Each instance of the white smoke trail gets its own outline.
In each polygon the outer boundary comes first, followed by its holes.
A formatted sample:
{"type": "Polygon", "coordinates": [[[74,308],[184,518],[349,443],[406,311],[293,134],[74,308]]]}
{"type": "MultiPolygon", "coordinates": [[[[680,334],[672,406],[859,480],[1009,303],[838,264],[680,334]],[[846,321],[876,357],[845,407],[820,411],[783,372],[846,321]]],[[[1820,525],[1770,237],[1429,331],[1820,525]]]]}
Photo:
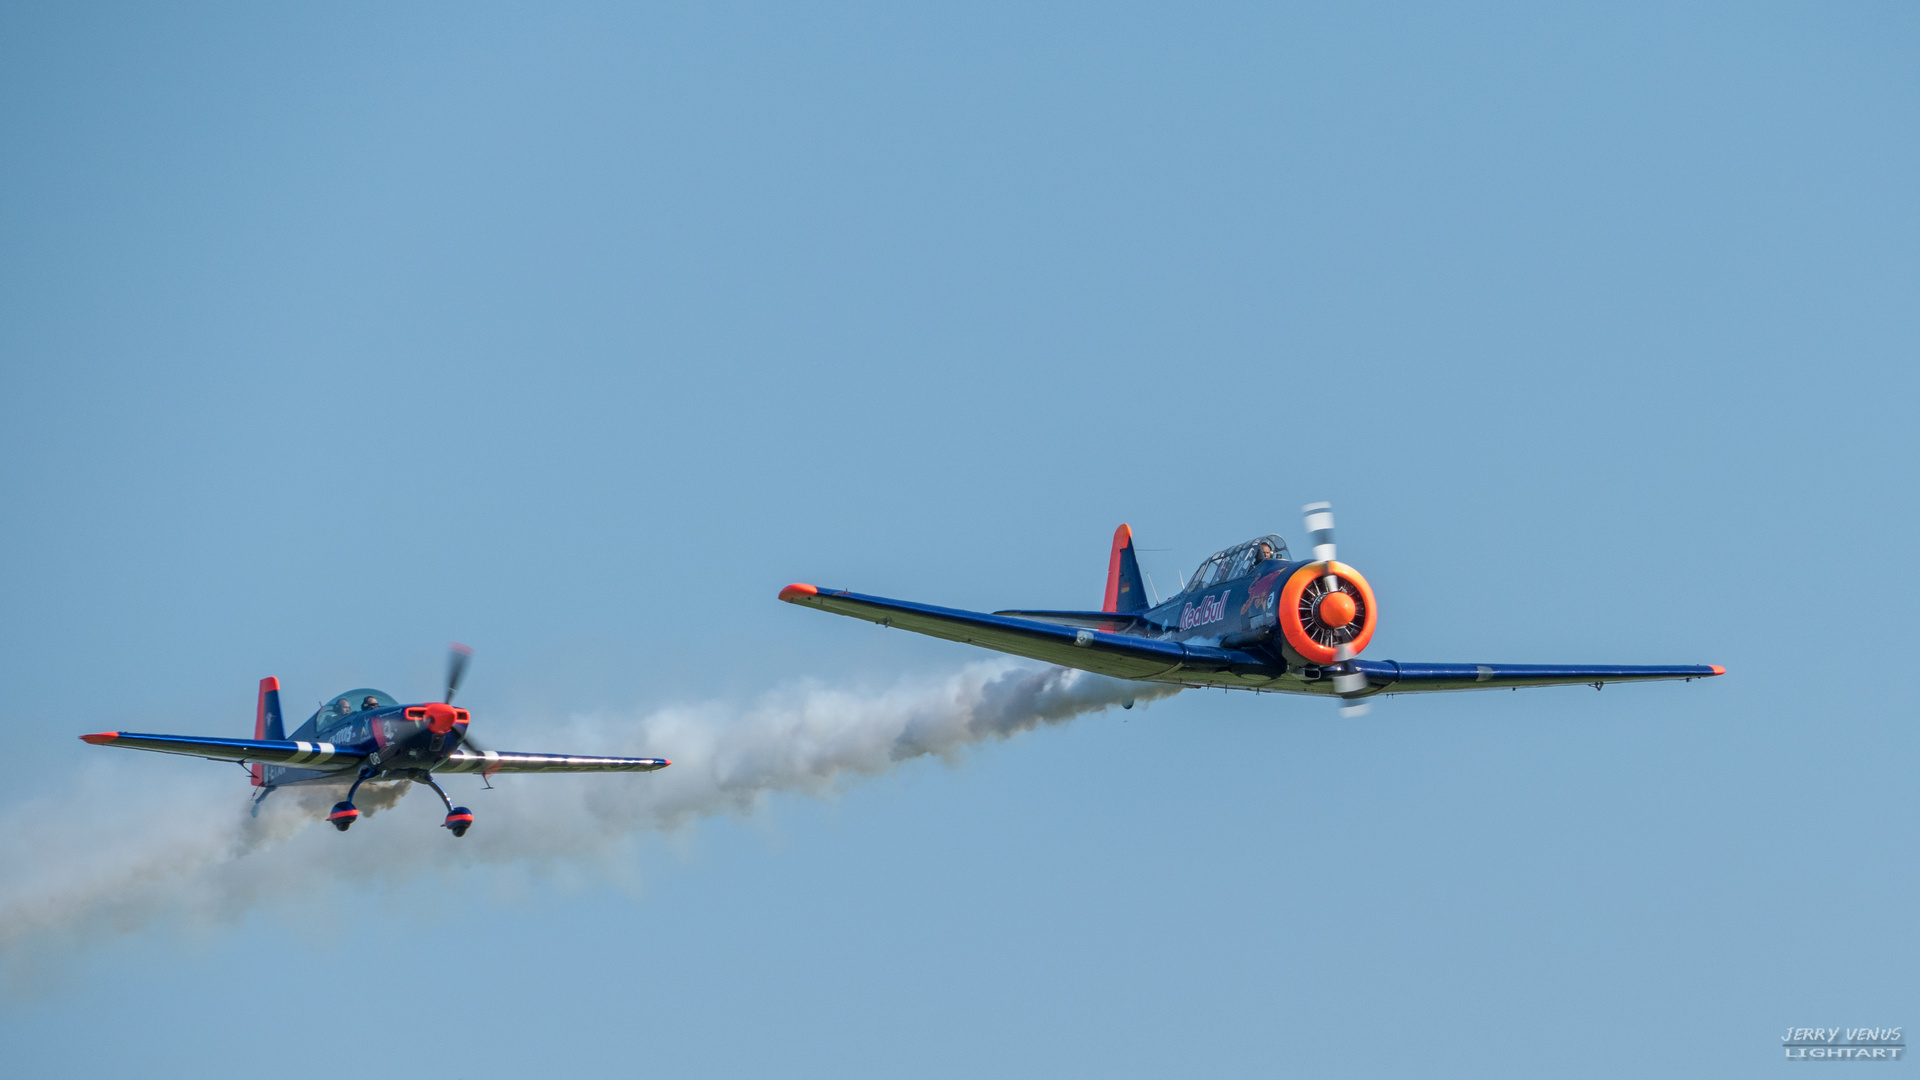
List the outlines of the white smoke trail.
{"type": "Polygon", "coordinates": [[[407,823],[369,821],[413,786],[363,787],[356,801],[366,816],[347,836],[337,836],[319,820],[341,793],[337,788],[286,789],[271,796],[256,819],[237,771],[157,770],[158,761],[103,763],[68,792],[0,810],[0,972],[16,990],[36,982],[35,969],[78,943],[164,924],[193,929],[237,921],[258,908],[318,918],[334,884],[351,881],[388,883],[485,864],[518,864],[540,873],[573,872],[624,882],[634,874],[631,846],[639,833],[676,828],[705,815],[750,813],[774,792],[828,794],[847,779],[879,774],[904,761],[928,755],[954,756],[970,745],[1113,707],[1130,698],[1146,701],[1174,694],[1180,687],[1126,682],[1066,669],[986,661],[930,684],[905,682],[882,693],[848,692],[810,683],[767,694],[745,710],[712,704],[667,708],[638,719],[583,717],[523,749],[671,757],[675,765],[655,774],[497,776],[503,795],[482,800],[456,787],[449,793],[483,811],[472,833],[456,842],[435,827],[442,809],[429,792],[432,814],[406,810],[407,823]],[[128,774],[150,778],[128,790],[128,774]]]}

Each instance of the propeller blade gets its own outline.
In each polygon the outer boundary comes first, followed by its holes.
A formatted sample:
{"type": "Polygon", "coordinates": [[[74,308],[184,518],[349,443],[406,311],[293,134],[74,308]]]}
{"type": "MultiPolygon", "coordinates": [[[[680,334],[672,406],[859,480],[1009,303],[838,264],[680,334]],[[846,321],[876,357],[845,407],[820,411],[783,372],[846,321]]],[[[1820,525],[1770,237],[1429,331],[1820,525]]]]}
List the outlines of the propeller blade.
{"type": "Polygon", "coordinates": [[[1305,505],[1302,509],[1305,516],[1305,526],[1313,542],[1313,558],[1317,561],[1330,562],[1336,560],[1335,529],[1331,503],[1319,502],[1305,505]]]}
{"type": "MultiPolygon", "coordinates": [[[[1303,505],[1305,525],[1313,544],[1313,559],[1330,564],[1337,559],[1334,516],[1329,501],[1303,505]]],[[[1356,672],[1336,676],[1333,681],[1335,691],[1343,701],[1339,712],[1344,719],[1365,715],[1371,707],[1365,700],[1350,697],[1367,689],[1367,677],[1356,672]]],[[[1343,663],[1353,658],[1356,652],[1350,643],[1343,643],[1335,647],[1334,663],[1343,663]]],[[[1338,577],[1330,572],[1321,581],[1329,594],[1340,589],[1338,577]]]]}
{"type": "Polygon", "coordinates": [[[443,702],[450,704],[463,678],[469,660],[472,654],[472,648],[456,642],[450,645],[449,667],[447,687],[443,702]]]}
{"type": "Polygon", "coordinates": [[[1365,699],[1348,696],[1364,691],[1367,687],[1366,675],[1356,672],[1338,675],[1332,680],[1335,692],[1341,696],[1340,714],[1342,718],[1355,718],[1366,714],[1370,709],[1370,705],[1365,699]]]}

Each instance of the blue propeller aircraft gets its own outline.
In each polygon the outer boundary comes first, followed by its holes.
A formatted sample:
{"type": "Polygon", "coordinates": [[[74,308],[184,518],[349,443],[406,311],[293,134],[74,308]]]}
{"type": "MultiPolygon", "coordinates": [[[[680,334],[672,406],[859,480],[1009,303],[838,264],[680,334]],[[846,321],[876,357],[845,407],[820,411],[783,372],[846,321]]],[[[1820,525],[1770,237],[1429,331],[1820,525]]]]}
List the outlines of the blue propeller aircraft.
{"type": "Polygon", "coordinates": [[[115,732],[79,736],[86,743],[178,754],[239,763],[250,768],[253,785],[260,789],[252,802],[256,815],[261,801],[279,786],[338,784],[351,774],[354,778],[345,799],[333,805],[327,819],[344,833],[361,814],[351,800],[366,781],[409,781],[430,786],[448,808],[444,826],[456,837],[464,836],[474,820],[471,809],[455,805],[434,778],[435,774],[478,773],[484,779],[501,772],[651,772],[672,764],[666,759],[576,756],[503,752],[484,749],[468,734],[469,710],[451,706],[472,652],[458,643],[452,647],[446,692],[442,701],[404,706],[382,691],[362,687],[339,695],[323,706],[288,738],[284,733],[278,679],[269,676],[259,683],[254,736],[252,740],[115,732]]]}
{"type": "Polygon", "coordinates": [[[1359,572],[1337,560],[1331,505],[1317,502],[1303,508],[1313,559],[1295,560],[1281,536],[1269,534],[1208,556],[1176,596],[1150,604],[1128,525],[1118,526],[1112,544],[1102,611],[1003,611],[985,614],[793,583],[781,591],[778,599],[893,627],[1128,680],[1336,697],[1344,717],[1364,714],[1368,698],[1382,694],[1491,689],[1703,678],[1725,674],[1722,666],[1536,665],[1375,661],[1357,659],[1377,630],[1378,609],[1371,586],[1359,572]]]}

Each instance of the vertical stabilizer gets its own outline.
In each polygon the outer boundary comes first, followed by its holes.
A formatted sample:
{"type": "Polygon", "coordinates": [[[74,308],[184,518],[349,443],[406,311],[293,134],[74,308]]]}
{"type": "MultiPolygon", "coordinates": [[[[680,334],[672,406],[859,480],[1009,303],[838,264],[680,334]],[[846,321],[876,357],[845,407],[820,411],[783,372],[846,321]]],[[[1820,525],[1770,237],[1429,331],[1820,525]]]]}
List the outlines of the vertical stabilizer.
{"type": "Polygon", "coordinates": [[[1130,527],[1123,523],[1116,530],[1113,538],[1104,600],[1102,610],[1117,613],[1133,613],[1147,610],[1149,604],[1136,556],[1130,527]]]}
{"type": "MultiPolygon", "coordinates": [[[[254,739],[259,740],[285,740],[284,725],[281,709],[278,679],[273,676],[260,680],[257,703],[254,739]]],[[[264,782],[264,765],[254,764],[251,768],[253,786],[261,786],[264,782]]]]}

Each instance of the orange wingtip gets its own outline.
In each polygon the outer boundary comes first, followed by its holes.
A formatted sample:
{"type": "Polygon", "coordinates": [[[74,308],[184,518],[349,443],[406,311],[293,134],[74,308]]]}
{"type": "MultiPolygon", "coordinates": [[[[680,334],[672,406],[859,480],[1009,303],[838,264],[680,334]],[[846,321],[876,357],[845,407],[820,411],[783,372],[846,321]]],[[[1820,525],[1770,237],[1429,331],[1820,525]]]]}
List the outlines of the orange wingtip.
{"type": "Polygon", "coordinates": [[[781,590],[778,598],[783,601],[796,602],[805,598],[817,595],[819,591],[816,587],[809,584],[797,583],[789,585],[781,590]]]}
{"type": "Polygon", "coordinates": [[[1726,667],[1719,665],[1709,665],[1712,672],[1715,676],[1724,675],[1726,672],[1726,667]]]}
{"type": "Polygon", "coordinates": [[[82,735],[78,737],[89,744],[100,745],[108,743],[118,738],[120,734],[116,731],[82,735]]]}

